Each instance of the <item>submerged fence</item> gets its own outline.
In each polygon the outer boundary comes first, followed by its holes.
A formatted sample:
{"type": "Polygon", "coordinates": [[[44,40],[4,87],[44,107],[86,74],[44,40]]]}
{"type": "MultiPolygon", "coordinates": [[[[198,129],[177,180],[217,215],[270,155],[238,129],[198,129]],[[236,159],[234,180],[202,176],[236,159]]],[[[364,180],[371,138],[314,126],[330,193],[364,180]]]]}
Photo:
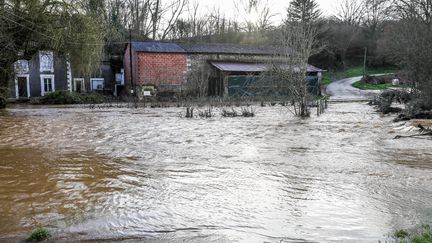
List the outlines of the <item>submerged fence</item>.
{"type": "Polygon", "coordinates": [[[324,113],[327,108],[328,108],[328,105],[329,97],[327,96],[321,98],[316,101],[317,111],[317,116],[319,116],[324,113]]]}

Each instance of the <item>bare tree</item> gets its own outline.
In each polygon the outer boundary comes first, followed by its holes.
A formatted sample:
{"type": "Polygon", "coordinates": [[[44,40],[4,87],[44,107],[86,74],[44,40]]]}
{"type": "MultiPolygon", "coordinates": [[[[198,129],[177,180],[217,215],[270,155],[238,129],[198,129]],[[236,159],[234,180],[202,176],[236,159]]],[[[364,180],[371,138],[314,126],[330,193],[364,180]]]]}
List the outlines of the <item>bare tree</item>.
{"type": "Polygon", "coordinates": [[[187,88],[189,93],[200,98],[206,96],[208,92],[208,84],[211,73],[211,69],[207,64],[203,63],[202,63],[198,65],[193,65],[193,69],[189,71],[188,77],[187,88]]]}
{"type": "Polygon", "coordinates": [[[364,18],[363,22],[364,26],[371,30],[372,32],[376,32],[381,24],[382,24],[382,22],[389,18],[390,4],[392,3],[388,0],[365,0],[364,7],[365,11],[364,12],[364,18]]]}
{"type": "MultiPolygon", "coordinates": [[[[173,0],[173,1],[169,3],[170,4],[166,6],[159,11],[161,11],[159,16],[160,16],[158,20],[155,20],[159,22],[159,23],[163,21],[163,27],[161,30],[160,36],[159,40],[165,40],[171,32],[173,29],[175,24],[180,17],[187,5],[188,4],[188,0],[173,0]]],[[[157,0],[158,4],[162,0],[157,0]]]]}
{"type": "Polygon", "coordinates": [[[341,2],[337,10],[336,19],[337,17],[340,21],[350,25],[359,25],[362,21],[364,17],[365,7],[365,6],[362,0],[341,0],[341,2]]]}
{"type": "Polygon", "coordinates": [[[267,4],[266,6],[262,8],[261,12],[259,13],[259,17],[257,20],[256,29],[261,32],[264,32],[272,29],[272,18],[276,16],[275,15],[271,13],[270,9],[267,4]]]}
{"type": "Polygon", "coordinates": [[[432,2],[429,0],[393,0],[392,4],[394,10],[401,19],[413,19],[429,26],[432,22],[432,2]]]}
{"type": "Polygon", "coordinates": [[[307,73],[308,59],[319,50],[315,49],[317,45],[316,40],[317,35],[316,30],[313,26],[305,24],[301,22],[292,22],[283,27],[280,40],[281,52],[282,55],[290,58],[283,58],[275,64],[273,64],[272,70],[274,77],[280,82],[277,87],[281,88],[293,105],[295,115],[302,117],[308,117],[310,113],[309,105],[312,100],[312,97],[308,90],[307,73]]]}
{"type": "Polygon", "coordinates": [[[432,109],[432,82],[430,76],[430,70],[432,70],[432,8],[432,2],[429,0],[414,0],[410,1],[398,0],[393,2],[396,16],[399,16],[399,21],[387,28],[385,37],[382,42],[381,47],[386,50],[387,55],[391,57],[403,68],[409,79],[415,84],[413,91],[418,92],[421,98],[420,109],[432,109]]]}

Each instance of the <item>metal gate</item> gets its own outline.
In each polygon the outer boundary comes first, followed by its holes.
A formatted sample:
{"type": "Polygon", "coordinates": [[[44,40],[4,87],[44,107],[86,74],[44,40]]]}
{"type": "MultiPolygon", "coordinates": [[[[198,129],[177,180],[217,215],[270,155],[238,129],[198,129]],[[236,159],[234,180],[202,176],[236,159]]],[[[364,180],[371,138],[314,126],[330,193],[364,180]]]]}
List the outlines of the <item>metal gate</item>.
{"type": "Polygon", "coordinates": [[[228,94],[231,96],[238,96],[242,97],[249,96],[255,96],[257,91],[256,88],[256,84],[259,77],[255,76],[229,76],[228,79],[228,94]]]}
{"type": "MultiPolygon", "coordinates": [[[[273,88],[262,85],[267,82],[260,82],[261,78],[260,76],[228,76],[228,95],[231,96],[247,97],[261,95],[270,95],[267,91],[274,91],[271,95],[282,96],[285,94],[279,93],[273,93],[276,92],[273,88]]],[[[308,76],[306,81],[308,86],[308,92],[313,95],[319,95],[320,91],[319,86],[319,80],[317,76],[308,76]]]]}

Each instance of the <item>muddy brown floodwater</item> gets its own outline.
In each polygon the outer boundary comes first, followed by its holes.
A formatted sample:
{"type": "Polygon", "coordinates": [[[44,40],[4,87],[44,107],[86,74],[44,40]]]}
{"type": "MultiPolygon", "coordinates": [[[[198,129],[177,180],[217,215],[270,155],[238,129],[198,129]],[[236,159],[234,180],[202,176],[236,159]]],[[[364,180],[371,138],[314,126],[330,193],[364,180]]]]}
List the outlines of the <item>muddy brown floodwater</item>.
{"type": "Polygon", "coordinates": [[[288,242],[292,241],[343,242],[375,242],[386,239],[393,230],[430,222],[432,213],[432,142],[412,139],[394,140],[396,124],[391,123],[391,117],[382,117],[369,106],[359,103],[331,104],[329,110],[322,116],[304,120],[295,119],[282,107],[257,108],[257,116],[253,118],[221,118],[219,114],[211,119],[186,119],[178,117],[182,109],[115,109],[93,110],[83,108],[17,106],[0,112],[0,239],[21,239],[35,227],[48,227],[56,240],[135,239],[157,242],[169,241],[208,242],[288,242]]]}

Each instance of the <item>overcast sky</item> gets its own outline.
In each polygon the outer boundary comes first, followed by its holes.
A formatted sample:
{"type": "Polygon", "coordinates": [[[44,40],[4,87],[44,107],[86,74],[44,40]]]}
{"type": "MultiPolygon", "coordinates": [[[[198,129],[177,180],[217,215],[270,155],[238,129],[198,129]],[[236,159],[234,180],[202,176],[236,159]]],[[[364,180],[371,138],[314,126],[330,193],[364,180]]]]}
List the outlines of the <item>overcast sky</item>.
{"type": "MultiPolygon", "coordinates": [[[[251,19],[257,19],[257,12],[253,13],[247,14],[243,7],[240,11],[237,10],[236,5],[238,6],[242,1],[248,1],[246,0],[194,0],[200,3],[201,12],[202,10],[207,12],[215,8],[220,8],[220,10],[224,12],[228,18],[238,18],[238,20],[251,19]]],[[[288,0],[261,0],[261,9],[265,4],[265,2],[268,2],[267,6],[269,6],[273,14],[276,15],[273,19],[274,22],[280,21],[285,14],[290,1],[288,0]]],[[[337,5],[340,0],[316,0],[319,4],[324,15],[333,15],[335,11],[337,5]]]]}

